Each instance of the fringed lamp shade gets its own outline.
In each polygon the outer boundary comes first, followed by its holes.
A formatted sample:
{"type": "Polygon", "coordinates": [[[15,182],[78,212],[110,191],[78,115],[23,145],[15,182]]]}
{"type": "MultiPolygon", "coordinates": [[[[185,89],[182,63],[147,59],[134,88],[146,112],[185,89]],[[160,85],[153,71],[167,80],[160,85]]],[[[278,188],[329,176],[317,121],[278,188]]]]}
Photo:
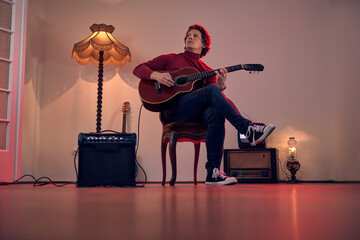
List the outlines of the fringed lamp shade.
{"type": "Polygon", "coordinates": [[[100,51],[104,52],[103,57],[103,65],[105,66],[112,62],[115,66],[120,67],[125,64],[126,61],[131,62],[131,57],[129,48],[124,45],[118,41],[110,34],[114,31],[114,27],[112,25],[98,24],[93,24],[90,28],[93,33],[91,36],[82,41],[75,44],[73,48],[72,54],[72,58],[76,58],[77,62],[83,65],[87,64],[91,61],[97,66],[99,65],[100,51]]]}

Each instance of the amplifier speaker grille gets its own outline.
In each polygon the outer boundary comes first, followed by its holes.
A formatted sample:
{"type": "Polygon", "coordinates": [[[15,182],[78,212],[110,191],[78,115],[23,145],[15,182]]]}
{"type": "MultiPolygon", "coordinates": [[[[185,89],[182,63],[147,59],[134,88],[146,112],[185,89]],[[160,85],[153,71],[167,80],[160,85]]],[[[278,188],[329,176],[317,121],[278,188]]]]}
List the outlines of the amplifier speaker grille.
{"type": "Polygon", "coordinates": [[[136,134],[87,134],[79,133],[79,161],[78,165],[79,170],[77,184],[78,187],[107,186],[131,186],[135,185],[135,152],[136,134]]]}

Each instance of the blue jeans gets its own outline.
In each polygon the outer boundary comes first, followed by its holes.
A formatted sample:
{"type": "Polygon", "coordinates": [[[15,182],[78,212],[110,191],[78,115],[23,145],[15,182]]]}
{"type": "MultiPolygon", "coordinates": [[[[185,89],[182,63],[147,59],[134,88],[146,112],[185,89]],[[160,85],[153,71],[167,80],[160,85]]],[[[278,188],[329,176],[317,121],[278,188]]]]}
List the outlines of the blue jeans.
{"type": "Polygon", "coordinates": [[[242,117],[233,103],[221,93],[217,86],[213,85],[209,85],[197,91],[189,93],[179,98],[179,100],[169,109],[168,118],[169,122],[182,121],[187,121],[200,122],[206,125],[208,128],[206,139],[207,158],[206,169],[211,172],[213,168],[220,168],[221,159],[223,151],[223,147],[225,134],[225,118],[241,133],[245,133],[251,121],[242,117]]]}

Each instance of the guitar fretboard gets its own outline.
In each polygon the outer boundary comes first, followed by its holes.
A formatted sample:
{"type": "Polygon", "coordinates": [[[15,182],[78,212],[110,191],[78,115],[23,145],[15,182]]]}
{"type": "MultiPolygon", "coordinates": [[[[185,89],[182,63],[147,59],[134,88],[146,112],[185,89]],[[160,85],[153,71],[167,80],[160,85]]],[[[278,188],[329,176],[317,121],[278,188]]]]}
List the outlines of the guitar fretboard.
{"type": "MultiPolygon", "coordinates": [[[[216,75],[215,71],[219,71],[221,69],[214,69],[216,70],[207,71],[194,74],[187,76],[187,80],[190,81],[192,81],[198,79],[207,78],[216,75]]],[[[239,70],[243,69],[243,67],[240,63],[239,65],[237,65],[226,67],[227,71],[230,72],[239,70]]]]}
{"type": "Polygon", "coordinates": [[[123,120],[122,129],[122,133],[126,133],[126,113],[123,113],[123,120]]]}

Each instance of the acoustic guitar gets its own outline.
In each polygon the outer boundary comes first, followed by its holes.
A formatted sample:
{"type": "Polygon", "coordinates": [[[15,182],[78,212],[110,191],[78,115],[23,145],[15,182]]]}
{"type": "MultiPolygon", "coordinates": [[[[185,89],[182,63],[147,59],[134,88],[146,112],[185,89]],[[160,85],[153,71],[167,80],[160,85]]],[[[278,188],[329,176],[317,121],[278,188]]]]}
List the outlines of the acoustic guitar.
{"type": "MultiPolygon", "coordinates": [[[[181,96],[195,90],[195,83],[200,80],[206,78],[216,75],[215,71],[219,71],[221,69],[210,70],[212,71],[199,72],[197,69],[189,67],[190,68],[183,68],[179,70],[173,72],[169,72],[175,82],[174,86],[170,87],[165,86],[156,81],[152,80],[146,80],[142,79],[139,84],[138,89],[140,96],[142,102],[145,108],[151,111],[155,112],[159,112],[168,109],[174,101],[175,101],[181,96]]],[[[264,66],[260,64],[240,64],[235,66],[226,67],[227,71],[230,72],[241,70],[244,70],[252,72],[256,72],[263,71],[264,66]]]]}

